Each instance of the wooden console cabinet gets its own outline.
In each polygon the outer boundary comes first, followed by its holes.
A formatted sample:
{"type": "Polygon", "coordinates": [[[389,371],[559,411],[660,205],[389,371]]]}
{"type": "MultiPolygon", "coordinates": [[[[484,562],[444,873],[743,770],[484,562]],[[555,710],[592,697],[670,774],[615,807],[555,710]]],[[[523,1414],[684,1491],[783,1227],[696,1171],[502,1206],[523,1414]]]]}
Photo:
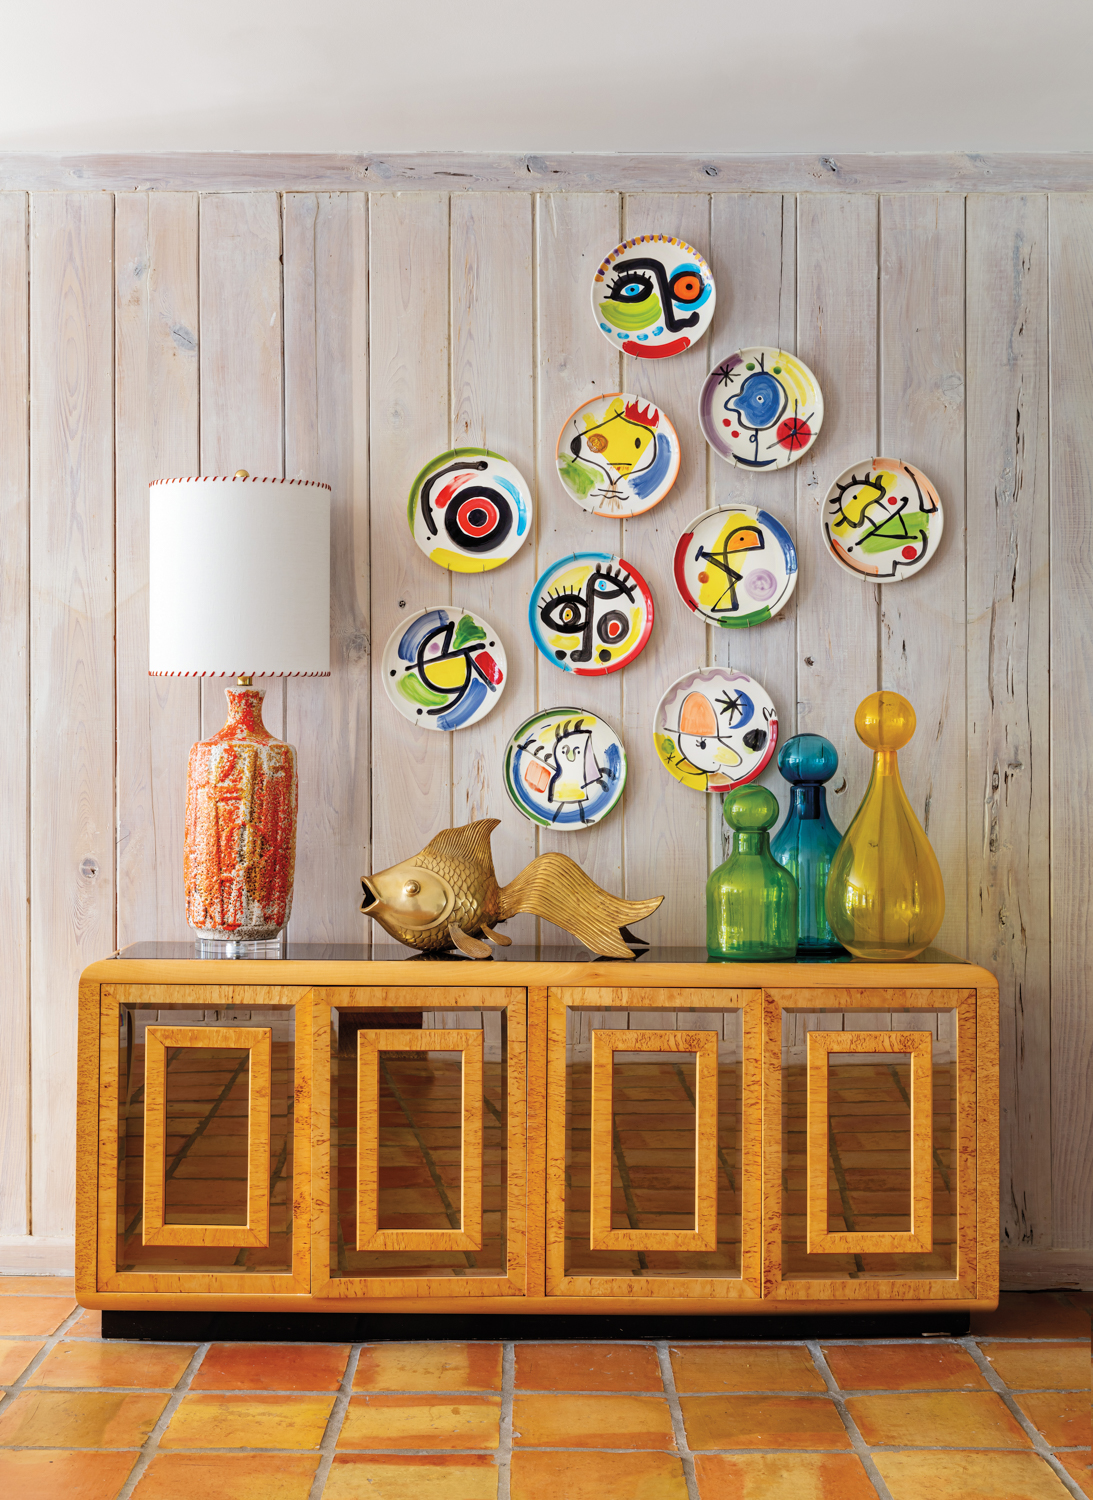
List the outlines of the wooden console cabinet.
{"type": "Polygon", "coordinates": [[[443,1311],[624,1312],[781,1312],[861,1304],[880,1312],[920,1304],[950,1311],[994,1306],[998,1287],[998,986],[985,970],[932,953],[911,964],[722,964],[670,950],[629,963],[511,957],[484,963],[377,956],[202,962],[163,950],[95,963],[80,979],[76,1285],[80,1303],[97,1308],[443,1311]]]}

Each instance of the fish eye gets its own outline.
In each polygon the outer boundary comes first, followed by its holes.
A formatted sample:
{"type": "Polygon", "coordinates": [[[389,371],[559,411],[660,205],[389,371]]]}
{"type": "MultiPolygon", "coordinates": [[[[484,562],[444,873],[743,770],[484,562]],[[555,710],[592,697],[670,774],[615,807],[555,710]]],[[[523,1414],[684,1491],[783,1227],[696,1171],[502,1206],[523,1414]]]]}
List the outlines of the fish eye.
{"type": "Polygon", "coordinates": [[[408,896],[412,896],[420,893],[421,887],[418,881],[412,879],[405,882],[403,889],[404,894],[408,896]]]}

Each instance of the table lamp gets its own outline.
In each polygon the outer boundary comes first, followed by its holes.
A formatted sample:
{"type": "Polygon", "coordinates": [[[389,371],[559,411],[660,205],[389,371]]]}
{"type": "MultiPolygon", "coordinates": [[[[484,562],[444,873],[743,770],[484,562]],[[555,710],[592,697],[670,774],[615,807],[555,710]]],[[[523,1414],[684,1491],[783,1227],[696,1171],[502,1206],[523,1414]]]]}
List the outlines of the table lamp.
{"type": "Polygon", "coordinates": [[[262,952],[278,943],[292,905],[297,807],[296,750],[269,733],[262,722],[263,691],[252,686],[253,677],[330,675],[330,486],[316,481],[261,478],[240,470],[234,476],[154,480],[149,487],[149,675],[236,677],[237,687],[226,689],[229,717],[218,734],[193,746],[189,755],[183,872],[188,923],[197,931],[199,953],[234,956],[262,952]]]}

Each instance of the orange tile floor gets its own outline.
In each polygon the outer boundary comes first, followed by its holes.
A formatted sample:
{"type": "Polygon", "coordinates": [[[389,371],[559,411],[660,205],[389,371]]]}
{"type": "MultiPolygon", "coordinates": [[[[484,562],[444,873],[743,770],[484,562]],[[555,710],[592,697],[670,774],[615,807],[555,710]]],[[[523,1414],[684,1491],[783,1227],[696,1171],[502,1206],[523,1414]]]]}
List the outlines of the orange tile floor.
{"type": "Polygon", "coordinates": [[[998,1312],[976,1316],[967,1338],[872,1341],[318,1344],[185,1344],[102,1341],[98,1315],[79,1310],[63,1278],[0,1278],[0,1493],[16,1500],[353,1500],[879,1500],[1052,1500],[1092,1496],[1089,1293],[1004,1294],[998,1312]]]}

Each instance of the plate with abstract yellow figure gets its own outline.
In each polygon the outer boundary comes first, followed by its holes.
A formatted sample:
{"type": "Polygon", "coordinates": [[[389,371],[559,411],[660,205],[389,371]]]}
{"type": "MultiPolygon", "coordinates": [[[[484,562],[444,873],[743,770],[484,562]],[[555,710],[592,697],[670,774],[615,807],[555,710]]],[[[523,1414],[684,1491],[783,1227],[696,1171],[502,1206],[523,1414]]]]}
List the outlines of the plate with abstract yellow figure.
{"type": "Polygon", "coordinates": [[[592,712],[573,707],[557,707],[533,715],[516,730],[507,747],[504,766],[505,787],[516,808],[534,824],[570,832],[593,825],[608,815],[621,798],[626,778],[626,755],[620,739],[605,721],[592,712]]]}
{"type": "Polygon", "coordinates": [[[454,572],[482,572],[494,569],[512,557],[532,532],[533,509],[530,490],[522,475],[507,459],[489,450],[468,447],[451,450],[432,459],[415,478],[409,497],[407,513],[409,526],[417,545],[435,563],[454,572]]]}
{"type": "Polygon", "coordinates": [[[920,571],[936,555],[943,533],[943,508],[936,489],[923,472],[905,461],[873,457],[851,467],[836,479],[827,493],[822,510],[822,522],[827,549],[844,569],[872,582],[897,582],[920,571]]]}
{"type": "Polygon", "coordinates": [[[653,597],[642,575],[624,560],[603,552],[573,554],[550,565],[539,578],[529,600],[529,627],[538,650],[557,667],[581,675],[604,675],[622,669],[642,651],[650,636],[654,615],[653,597]]]}
{"type": "Polygon", "coordinates": [[[677,355],[696,343],[709,328],[715,304],[715,287],[710,267],[700,253],[677,237],[661,234],[643,234],[623,242],[609,253],[597,269],[592,286],[592,307],[598,326],[612,345],[637,358],[656,359],[677,355]]]}
{"type": "Polygon", "coordinates": [[[738,505],[707,510],[688,526],[677,542],[674,561],[674,577],[679,594],[692,611],[714,624],[728,628],[749,627],[767,621],[782,609],[793,593],[797,579],[798,563],[794,543],[787,529],[769,513],[753,507],[738,505]]]}
{"type": "Polygon", "coordinates": [[[719,792],[751,782],[761,774],[771,760],[778,742],[778,719],[772,700],[759,682],[744,673],[722,668],[698,669],[679,678],[662,697],[654,718],[654,736],[657,753],[663,765],[679,783],[700,791],[719,792]]]}
{"type": "Polygon", "coordinates": [[[700,426],[714,453],[736,466],[756,470],[781,469],[800,459],[815,442],[823,422],[824,406],[819,384],[808,366],[781,349],[754,347],[735,352],[720,362],[703,383],[699,405],[700,426]]]}
{"type": "Polygon", "coordinates": [[[426,729],[450,731],[466,727],[485,717],[499,700],[507,681],[508,670],[505,649],[493,628],[483,618],[457,606],[445,605],[420,609],[399,624],[388,639],[382,657],[381,672],[387,694],[402,716],[426,729]]]}
{"type": "Polygon", "coordinates": [[[560,434],[557,447],[558,473],[567,492],[584,509],[605,517],[626,518],[639,515],[657,505],[673,486],[679,471],[681,443],[667,415],[653,403],[625,393],[616,393],[588,401],[573,413],[560,434]]]}

